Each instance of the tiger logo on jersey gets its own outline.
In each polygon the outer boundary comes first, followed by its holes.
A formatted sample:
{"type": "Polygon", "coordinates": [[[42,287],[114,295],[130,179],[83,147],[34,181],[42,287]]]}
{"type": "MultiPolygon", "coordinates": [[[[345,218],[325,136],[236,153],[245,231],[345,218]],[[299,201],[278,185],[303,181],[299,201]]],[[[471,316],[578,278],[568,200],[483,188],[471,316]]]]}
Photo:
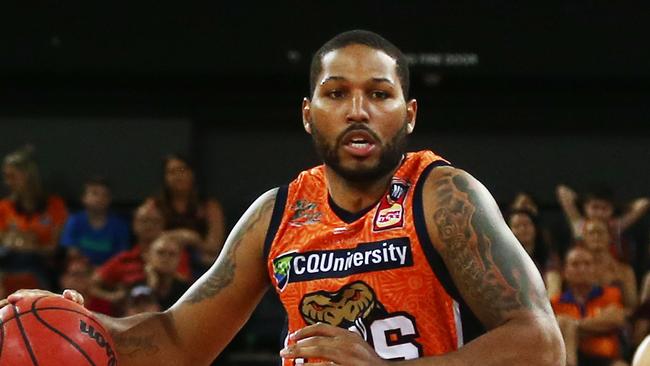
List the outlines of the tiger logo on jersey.
{"type": "Polygon", "coordinates": [[[384,306],[376,297],[375,291],[363,281],[357,281],[344,286],[335,292],[319,291],[306,294],[300,302],[300,312],[304,321],[308,324],[313,324],[321,322],[340,327],[357,333],[366,341],[376,349],[380,347],[381,356],[386,359],[410,359],[420,357],[422,353],[422,346],[416,340],[419,335],[414,317],[404,312],[389,313],[384,306]],[[409,356],[405,356],[395,351],[405,347],[411,351],[409,356]]]}
{"type": "Polygon", "coordinates": [[[386,313],[383,306],[377,299],[374,292],[368,285],[361,281],[358,281],[347,285],[335,292],[319,291],[305,295],[301,302],[300,307],[303,318],[307,324],[314,324],[318,322],[323,322],[332,325],[347,328],[354,325],[357,320],[362,320],[367,318],[374,312],[386,313]]]}

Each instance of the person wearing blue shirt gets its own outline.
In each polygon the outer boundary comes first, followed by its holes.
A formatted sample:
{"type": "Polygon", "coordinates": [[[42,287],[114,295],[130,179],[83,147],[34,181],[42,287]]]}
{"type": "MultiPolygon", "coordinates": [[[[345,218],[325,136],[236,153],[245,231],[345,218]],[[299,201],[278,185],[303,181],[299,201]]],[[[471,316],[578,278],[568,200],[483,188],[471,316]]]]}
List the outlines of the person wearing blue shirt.
{"type": "Polygon", "coordinates": [[[85,209],[69,217],[64,228],[61,239],[61,245],[67,249],[69,254],[80,254],[88,258],[93,265],[97,266],[102,264],[114,255],[129,248],[129,228],[125,221],[117,215],[109,211],[111,200],[111,192],[107,181],[102,178],[94,178],[86,181],[82,198],[82,202],[85,209]]]}

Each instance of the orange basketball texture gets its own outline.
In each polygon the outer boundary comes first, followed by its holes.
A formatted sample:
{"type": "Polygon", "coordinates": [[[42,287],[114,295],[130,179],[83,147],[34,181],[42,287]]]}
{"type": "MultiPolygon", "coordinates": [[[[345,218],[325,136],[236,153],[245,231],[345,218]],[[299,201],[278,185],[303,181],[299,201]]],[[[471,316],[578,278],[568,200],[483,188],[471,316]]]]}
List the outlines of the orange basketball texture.
{"type": "Polygon", "coordinates": [[[118,366],[114,344],[108,333],[90,312],[82,306],[64,298],[56,296],[45,296],[36,298],[27,298],[6,306],[0,310],[0,366],[57,366],[61,365],[72,366],[90,365],[95,366],[118,366]]]}

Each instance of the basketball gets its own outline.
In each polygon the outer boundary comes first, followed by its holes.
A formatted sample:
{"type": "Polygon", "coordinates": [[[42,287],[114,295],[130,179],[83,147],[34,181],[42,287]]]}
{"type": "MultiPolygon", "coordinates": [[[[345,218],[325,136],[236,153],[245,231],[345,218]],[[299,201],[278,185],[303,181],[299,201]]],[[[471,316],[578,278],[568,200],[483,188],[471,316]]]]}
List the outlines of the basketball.
{"type": "Polygon", "coordinates": [[[4,307],[0,312],[0,366],[57,366],[61,365],[74,366],[88,365],[97,366],[117,366],[114,344],[108,333],[90,312],[82,306],[72,301],[57,296],[44,296],[35,298],[27,298],[4,307]]]}

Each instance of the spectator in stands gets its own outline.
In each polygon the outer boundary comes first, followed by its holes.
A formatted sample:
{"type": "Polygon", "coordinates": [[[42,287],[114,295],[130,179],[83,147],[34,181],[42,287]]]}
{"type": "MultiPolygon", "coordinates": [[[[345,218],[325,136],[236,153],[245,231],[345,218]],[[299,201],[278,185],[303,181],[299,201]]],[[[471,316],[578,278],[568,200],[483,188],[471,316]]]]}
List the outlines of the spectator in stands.
{"type": "Polygon", "coordinates": [[[559,261],[558,255],[552,247],[543,240],[540,228],[538,224],[536,215],[532,212],[526,209],[512,209],[507,216],[507,223],[515,236],[533,260],[543,277],[549,296],[555,295],[561,292],[562,280],[560,272],[559,261]]]}
{"type": "Polygon", "coordinates": [[[25,147],[7,155],[3,162],[3,170],[4,182],[9,191],[9,196],[4,199],[0,200],[0,242],[4,249],[7,260],[3,264],[4,270],[21,272],[25,271],[33,273],[44,287],[51,288],[56,284],[51,282],[48,270],[52,268],[51,260],[57,246],[59,235],[67,217],[67,210],[64,202],[59,196],[47,194],[42,185],[37,164],[33,156],[33,148],[25,147]]]}
{"type": "Polygon", "coordinates": [[[559,185],[557,188],[557,194],[558,200],[568,220],[574,240],[578,241],[582,240],[584,233],[585,221],[591,219],[602,220],[606,222],[612,237],[612,249],[616,257],[629,262],[633,253],[636,248],[631,248],[629,243],[622,238],[622,233],[628,229],[644,215],[650,206],[650,199],[643,197],[633,200],[630,206],[622,215],[615,217],[615,206],[612,193],[607,189],[601,189],[588,194],[584,198],[582,206],[582,214],[578,208],[577,195],[572,189],[565,185],[559,185]]]}
{"type": "Polygon", "coordinates": [[[146,283],[153,291],[162,309],[166,309],[172,306],[189,287],[189,283],[177,274],[177,270],[183,245],[179,241],[177,236],[167,233],[162,233],[151,245],[147,253],[145,267],[146,283]]]}
{"type": "MultiPolygon", "coordinates": [[[[136,239],[136,243],[132,249],[120,253],[110,259],[96,270],[93,276],[93,282],[97,293],[104,298],[116,303],[124,299],[127,293],[127,289],[139,282],[143,282],[146,278],[144,268],[145,264],[144,255],[149,249],[150,245],[162,234],[165,225],[164,216],[153,200],[147,200],[135,210],[133,221],[133,229],[136,239]]],[[[189,258],[185,256],[181,258],[177,271],[185,278],[189,278],[190,272],[189,258]]]]}
{"type": "Polygon", "coordinates": [[[115,313],[113,305],[109,302],[94,295],[92,288],[91,278],[93,271],[93,267],[85,256],[69,256],[63,272],[59,279],[59,284],[60,290],[69,289],[74,289],[83,295],[85,300],[84,306],[91,311],[97,312],[108,315],[115,316],[120,314],[115,313]]]}
{"type": "Polygon", "coordinates": [[[125,221],[117,215],[109,211],[111,200],[111,190],[106,180],[100,177],[95,177],[85,182],[81,200],[85,209],[71,216],[66,223],[62,234],[61,243],[69,252],[80,253],[89,259],[94,266],[100,265],[119,252],[129,249],[129,228],[125,221]]]}
{"type": "Polygon", "coordinates": [[[225,220],[221,206],[217,200],[211,199],[201,200],[195,181],[195,171],[188,159],[178,154],[170,154],[163,161],[163,187],[156,200],[165,216],[167,230],[176,230],[180,232],[184,232],[187,237],[198,234],[200,240],[195,247],[193,264],[197,267],[196,277],[209,267],[220,252],[225,238],[225,220]]]}
{"type": "Polygon", "coordinates": [[[601,220],[587,220],[585,221],[583,246],[590,251],[593,256],[595,271],[595,277],[600,285],[605,286],[614,286],[620,288],[623,298],[623,302],[628,313],[626,314],[631,315],[638,303],[638,294],[636,277],[633,268],[629,265],[616,259],[610,252],[611,235],[605,222],[601,220]]]}
{"type": "Polygon", "coordinates": [[[567,356],[567,366],[574,366],[627,365],[622,359],[622,353],[619,335],[625,325],[625,314],[620,291],[617,287],[600,285],[594,279],[596,269],[593,254],[584,247],[576,246],[568,251],[565,259],[564,276],[568,287],[565,292],[552,298],[551,302],[557,318],[565,341],[567,356]]]}
{"type": "Polygon", "coordinates": [[[137,285],[130,290],[126,299],[123,312],[123,316],[131,316],[146,312],[157,312],[162,310],[151,288],[145,285],[137,285]]]}

